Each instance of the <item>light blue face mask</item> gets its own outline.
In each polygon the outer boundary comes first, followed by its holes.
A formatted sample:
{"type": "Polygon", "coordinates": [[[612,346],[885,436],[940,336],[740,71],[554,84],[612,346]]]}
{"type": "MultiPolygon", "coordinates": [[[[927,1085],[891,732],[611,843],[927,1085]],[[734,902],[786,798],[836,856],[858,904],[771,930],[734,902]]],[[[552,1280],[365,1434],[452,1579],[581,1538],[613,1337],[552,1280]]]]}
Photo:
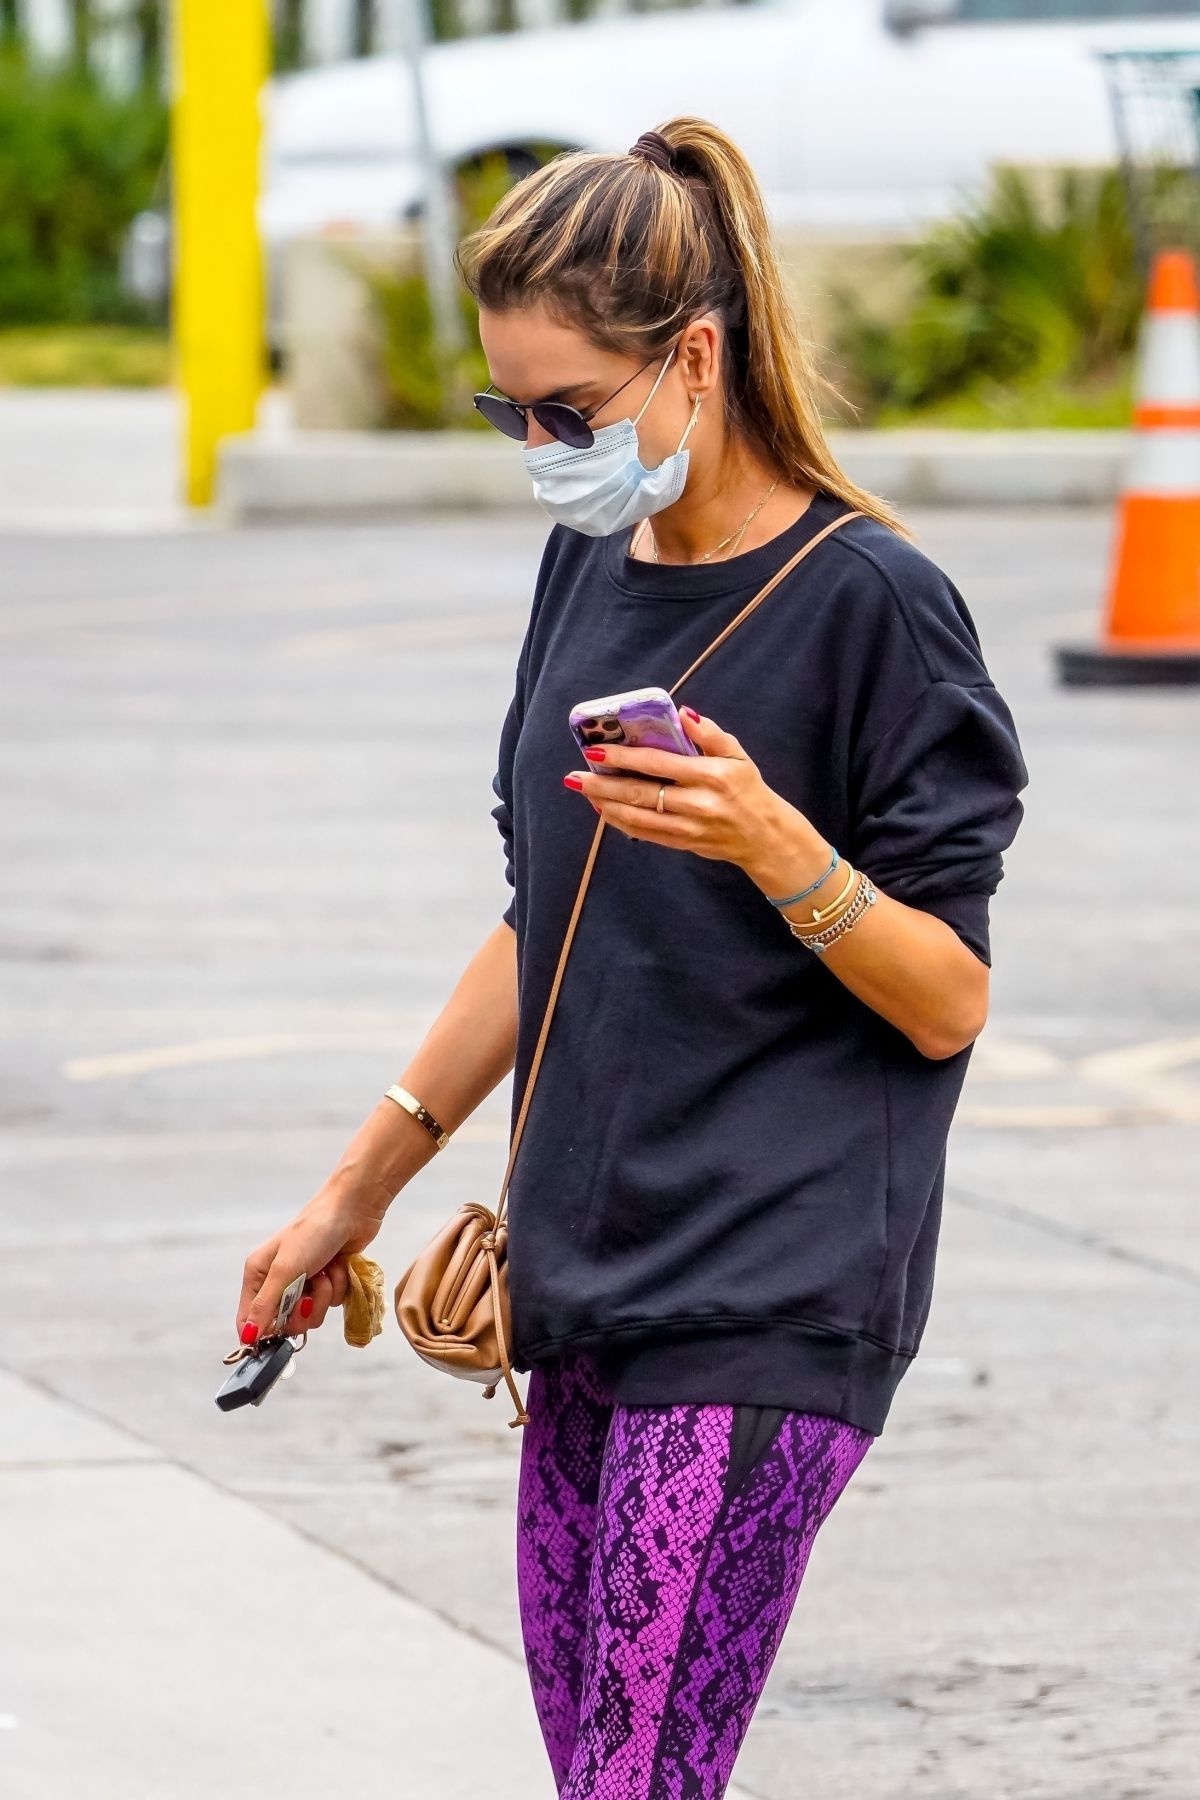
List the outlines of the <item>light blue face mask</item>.
{"type": "Polygon", "coordinates": [[[676,352],[672,349],[662,366],[638,415],[598,429],[590,446],[580,449],[554,442],[523,451],[523,460],[533,482],[534,498],[552,519],[591,537],[606,536],[644,520],[672,505],[684,491],[690,452],[683,448],[696,420],[701,401],[696,395],[691,416],[676,451],[651,470],[641,463],[636,428],[676,352]]]}

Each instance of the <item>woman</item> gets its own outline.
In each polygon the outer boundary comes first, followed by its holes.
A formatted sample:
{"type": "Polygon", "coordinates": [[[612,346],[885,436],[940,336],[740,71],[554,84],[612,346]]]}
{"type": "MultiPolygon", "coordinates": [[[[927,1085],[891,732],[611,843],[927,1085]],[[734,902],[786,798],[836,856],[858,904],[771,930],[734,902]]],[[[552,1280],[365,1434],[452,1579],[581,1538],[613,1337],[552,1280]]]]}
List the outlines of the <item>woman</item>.
{"type": "Polygon", "coordinates": [[[313,1202],[248,1258],[237,1320],[244,1341],[269,1325],[288,1281],[316,1269],[300,1313],[311,1330],[345,1294],[344,1255],[371,1242],[394,1195],[433,1154],[431,1133],[456,1127],[514,1066],[519,1100],[596,817],[610,823],[583,910],[509,1196],[512,1362],[529,1377],[518,1496],[517,1593],[535,1702],[560,1795],[576,1800],[721,1796],[786,1625],[816,1533],[883,1424],[928,1318],[949,1124],[988,1004],[988,913],[1028,780],[1010,713],[989,677],[965,602],[884,505],[846,479],[823,438],[812,364],[790,317],[758,187],[735,145],[706,121],[683,117],[641,137],[627,155],[568,153],[518,183],[459,252],[493,380],[479,410],[523,443],[535,493],[552,518],[493,783],[513,897],[400,1080],[372,1113],[313,1202]],[[847,513],[861,513],[820,544],[680,691],[685,729],[702,756],[609,747],[578,755],[566,719],[582,699],[676,679],[794,552],[847,513]],[[403,1107],[408,1094],[428,1109],[423,1128],[403,1107]]]}

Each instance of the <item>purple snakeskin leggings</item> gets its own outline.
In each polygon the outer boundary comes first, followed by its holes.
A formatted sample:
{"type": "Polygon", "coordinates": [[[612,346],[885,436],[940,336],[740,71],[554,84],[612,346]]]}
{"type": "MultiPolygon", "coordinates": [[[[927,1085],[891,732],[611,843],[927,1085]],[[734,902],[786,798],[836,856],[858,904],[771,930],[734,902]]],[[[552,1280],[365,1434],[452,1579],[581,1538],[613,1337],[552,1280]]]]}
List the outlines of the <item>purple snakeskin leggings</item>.
{"type": "Polygon", "coordinates": [[[576,1352],[530,1370],[519,1476],[516,1563],[520,1622],[537,1713],[561,1800],[720,1800],[797,1597],[815,1535],[874,1439],[866,1431],[825,1415],[757,1406],[697,1404],[623,1406],[613,1403],[587,1354],[576,1352]]]}

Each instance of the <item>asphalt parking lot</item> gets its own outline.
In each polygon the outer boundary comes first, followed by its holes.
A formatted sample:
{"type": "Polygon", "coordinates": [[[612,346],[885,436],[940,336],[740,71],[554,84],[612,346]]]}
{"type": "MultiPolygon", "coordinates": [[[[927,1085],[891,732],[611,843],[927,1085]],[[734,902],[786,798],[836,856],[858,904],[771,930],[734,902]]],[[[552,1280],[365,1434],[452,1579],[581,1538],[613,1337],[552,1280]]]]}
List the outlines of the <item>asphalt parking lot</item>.
{"type": "MultiPolygon", "coordinates": [[[[246,1252],[311,1196],[506,902],[490,789],[494,751],[545,524],[533,514],[356,527],[3,535],[0,595],[0,966],[3,972],[0,1241],[7,1273],[0,1339],[0,1570],[13,1628],[0,1658],[0,1788],[14,1800],[122,1800],[374,1791],[477,1795],[483,1758],[495,1800],[552,1795],[521,1665],[513,1583],[513,1491],[519,1445],[505,1406],[421,1366],[394,1326],[364,1351],[314,1333],[291,1381],[262,1407],[224,1417],[214,1407],[246,1252]]],[[[937,1288],[927,1337],[879,1442],[818,1542],[799,1603],[737,1767],[741,1793],[765,1800],[1194,1800],[1200,1763],[1200,1610],[1196,1603],[1200,922],[1193,882],[1200,862],[1200,692],[1065,692],[1054,685],[1049,646],[1096,633],[1109,543],[1108,514],[1046,510],[921,514],[913,523],[972,607],[991,672],[1014,710],[1030,770],[1026,816],[993,907],[992,1007],[954,1127],[937,1288]]],[[[494,1197],[504,1161],[506,1089],[395,1205],[374,1253],[393,1277],[461,1199],[494,1197]]]]}

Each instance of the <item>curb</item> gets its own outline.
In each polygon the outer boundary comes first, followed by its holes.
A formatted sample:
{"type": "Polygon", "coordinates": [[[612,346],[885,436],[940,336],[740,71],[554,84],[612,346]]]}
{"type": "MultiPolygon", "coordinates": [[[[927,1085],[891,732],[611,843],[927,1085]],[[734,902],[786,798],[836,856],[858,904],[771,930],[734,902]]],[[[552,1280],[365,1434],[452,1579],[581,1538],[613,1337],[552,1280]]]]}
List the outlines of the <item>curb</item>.
{"type": "Polygon", "coordinates": [[[1131,438],[1125,431],[962,431],[913,429],[891,432],[832,433],[831,438],[837,457],[858,484],[901,505],[983,506],[996,505],[1110,506],[1119,495],[1131,438]]]}
{"type": "MultiPolygon", "coordinates": [[[[224,440],[219,449],[216,507],[230,524],[301,517],[308,519],[398,515],[434,510],[535,510],[517,445],[470,431],[448,433],[311,431],[238,434],[224,440]]],[[[1130,439],[1124,431],[905,431],[832,433],[833,450],[855,482],[899,505],[968,506],[1011,505],[1110,505],[1118,495],[1130,439]]]]}

